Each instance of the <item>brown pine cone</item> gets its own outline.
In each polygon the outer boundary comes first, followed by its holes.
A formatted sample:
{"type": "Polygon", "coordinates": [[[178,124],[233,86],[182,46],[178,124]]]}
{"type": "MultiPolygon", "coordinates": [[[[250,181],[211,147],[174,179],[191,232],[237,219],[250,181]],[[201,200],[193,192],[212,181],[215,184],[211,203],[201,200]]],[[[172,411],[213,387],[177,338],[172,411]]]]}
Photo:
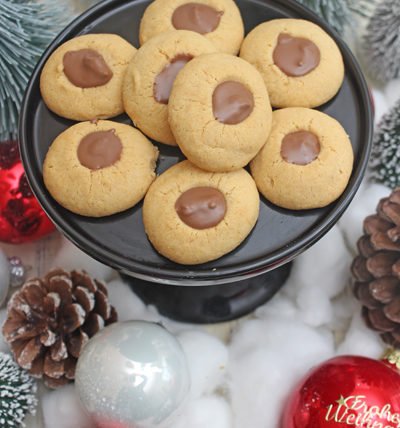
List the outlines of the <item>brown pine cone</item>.
{"type": "Polygon", "coordinates": [[[352,265],[352,273],[355,280],[354,293],[363,305],[363,315],[368,326],[372,329],[379,332],[386,343],[400,348],[400,223],[400,187],[387,198],[382,199],[379,203],[377,209],[377,214],[367,217],[364,222],[364,234],[357,243],[360,255],[355,258],[352,265]]]}
{"type": "Polygon", "coordinates": [[[46,385],[51,388],[55,388],[65,384],[74,379],[76,363],[83,347],[93,335],[106,325],[117,321],[117,315],[115,310],[108,301],[108,293],[105,285],[101,282],[91,278],[86,272],[73,271],[69,273],[59,268],[51,271],[42,279],[37,278],[27,281],[22,288],[13,295],[7,307],[8,315],[3,327],[3,334],[11,349],[18,364],[33,376],[44,379],[46,385]]]}

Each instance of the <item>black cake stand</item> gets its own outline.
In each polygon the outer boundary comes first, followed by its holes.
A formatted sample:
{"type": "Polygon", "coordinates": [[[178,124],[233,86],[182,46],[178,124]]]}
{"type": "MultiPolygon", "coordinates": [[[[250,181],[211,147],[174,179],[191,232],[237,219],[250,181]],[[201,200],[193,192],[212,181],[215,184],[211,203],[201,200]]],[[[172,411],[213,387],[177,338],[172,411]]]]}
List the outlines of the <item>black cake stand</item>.
{"type": "MultiPolygon", "coordinates": [[[[336,40],[343,54],[346,70],[344,83],[337,97],[319,109],[340,121],[351,138],[355,154],[354,170],[346,191],[337,201],[326,208],[301,212],[280,209],[262,198],[258,223],[246,241],[236,250],[220,259],[203,265],[187,267],[176,264],[160,256],[147,240],[142,222],[141,204],[121,214],[99,219],[83,217],[67,211],[54,201],[43,184],[42,164],[49,146],[56,136],[74,123],[54,115],[48,110],[41,99],[39,87],[40,74],[44,64],[54,50],[62,43],[78,35],[89,33],[117,33],[138,47],[138,30],[141,17],[150,0],[105,0],[86,12],[67,27],[54,41],[38,63],[28,86],[22,107],[20,125],[20,143],[21,155],[29,182],[36,196],[46,212],[61,232],[81,249],[98,260],[116,269],[128,279],[134,291],[148,303],[154,303],[161,313],[179,320],[208,323],[224,321],[240,317],[270,299],[283,284],[290,271],[290,261],[317,241],[335,224],[347,207],[358,189],[367,165],[371,146],[373,117],[368,89],[356,60],[340,37],[315,15],[293,0],[237,0],[248,32],[262,22],[277,18],[302,18],[315,22],[323,28],[336,40]]],[[[157,172],[160,173],[183,158],[178,149],[158,144],[160,155],[157,172]]],[[[130,124],[129,117],[123,115],[114,120],[130,124]]]]}

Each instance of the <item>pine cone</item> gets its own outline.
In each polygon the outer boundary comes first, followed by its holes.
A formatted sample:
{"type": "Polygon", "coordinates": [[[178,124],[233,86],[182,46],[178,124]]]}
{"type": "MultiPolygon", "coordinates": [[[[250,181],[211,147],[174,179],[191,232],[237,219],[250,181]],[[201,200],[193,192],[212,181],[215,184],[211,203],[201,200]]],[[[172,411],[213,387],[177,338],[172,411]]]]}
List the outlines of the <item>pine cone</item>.
{"type": "Polygon", "coordinates": [[[354,293],[363,305],[363,316],[368,326],[372,329],[379,332],[386,343],[396,347],[400,347],[400,219],[400,188],[396,188],[389,197],[381,200],[378,205],[377,214],[367,217],[364,222],[364,234],[357,243],[360,255],[355,258],[352,265],[352,272],[355,279],[354,293]]]}
{"type": "Polygon", "coordinates": [[[115,310],[108,301],[108,293],[105,285],[101,282],[91,278],[86,272],[73,271],[69,273],[60,269],[55,269],[50,272],[42,279],[37,278],[27,281],[22,288],[13,295],[8,305],[8,315],[3,327],[3,335],[10,346],[16,360],[21,367],[29,371],[32,376],[39,378],[43,377],[46,385],[51,388],[56,388],[65,384],[74,379],[76,363],[83,347],[93,335],[97,333],[104,326],[117,321],[117,315],[115,310]]]}

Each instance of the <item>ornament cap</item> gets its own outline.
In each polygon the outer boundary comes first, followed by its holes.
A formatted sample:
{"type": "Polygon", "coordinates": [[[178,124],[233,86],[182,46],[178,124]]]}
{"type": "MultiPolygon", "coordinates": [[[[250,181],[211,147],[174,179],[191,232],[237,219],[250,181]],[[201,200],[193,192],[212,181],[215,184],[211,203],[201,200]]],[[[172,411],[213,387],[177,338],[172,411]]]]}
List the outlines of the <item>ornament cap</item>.
{"type": "Polygon", "coordinates": [[[27,266],[23,265],[22,261],[17,257],[13,256],[8,259],[9,263],[10,279],[10,286],[13,288],[22,286],[24,284],[28,272],[31,268],[31,266],[27,266]]]}
{"type": "Polygon", "coordinates": [[[400,351],[399,349],[389,348],[385,353],[382,359],[384,362],[389,363],[388,365],[392,367],[394,366],[399,372],[400,370],[400,351]]]}

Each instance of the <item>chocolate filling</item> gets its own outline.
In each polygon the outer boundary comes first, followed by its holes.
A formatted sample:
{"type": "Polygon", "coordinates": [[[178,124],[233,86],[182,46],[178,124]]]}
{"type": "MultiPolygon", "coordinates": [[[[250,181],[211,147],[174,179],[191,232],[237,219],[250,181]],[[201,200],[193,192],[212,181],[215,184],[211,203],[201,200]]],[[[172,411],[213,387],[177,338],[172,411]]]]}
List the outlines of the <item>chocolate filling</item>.
{"type": "Polygon", "coordinates": [[[217,189],[210,187],[196,187],[184,192],[177,200],[175,206],[175,210],[182,221],[187,225],[195,229],[201,230],[211,228],[216,226],[224,219],[227,209],[226,199],[222,192],[217,189]]]}
{"type": "Polygon", "coordinates": [[[63,58],[64,73],[70,82],[74,85],[81,88],[90,88],[102,86],[108,83],[113,76],[113,73],[105,61],[102,55],[91,49],[84,49],[76,51],[70,51],[66,53],[63,58]]]}
{"type": "Polygon", "coordinates": [[[116,136],[114,130],[110,130],[108,131],[99,131],[90,133],[83,138],[79,144],[77,152],[78,159],[83,166],[93,170],[97,170],[111,166],[120,160],[122,151],[122,143],[118,136],[116,136]]]}
{"type": "Polygon", "coordinates": [[[223,12],[218,11],[211,7],[200,3],[187,3],[177,8],[172,15],[172,23],[175,29],[182,30],[188,30],[202,34],[206,34],[214,31],[218,28],[223,12]]]}
{"type": "Polygon", "coordinates": [[[254,98],[252,93],[241,83],[233,81],[227,81],[217,86],[213,93],[212,102],[214,117],[220,122],[226,124],[238,124],[244,121],[252,112],[254,108],[254,98]]]}
{"type": "Polygon", "coordinates": [[[281,156],[286,162],[298,165],[306,165],[314,161],[318,156],[320,152],[320,142],[316,135],[307,131],[300,131],[288,134],[283,138],[281,146],[281,156]]]}
{"type": "Polygon", "coordinates": [[[273,53],[273,59],[275,64],[280,68],[282,72],[291,77],[298,77],[306,75],[316,68],[320,63],[320,51],[316,44],[310,40],[303,38],[292,37],[291,35],[285,33],[281,33],[278,38],[278,43],[273,53]]]}
{"type": "Polygon", "coordinates": [[[164,104],[168,104],[170,95],[172,88],[174,82],[179,72],[193,57],[192,55],[181,54],[172,59],[170,63],[157,75],[154,82],[153,91],[153,95],[155,100],[160,103],[164,104]]]}

